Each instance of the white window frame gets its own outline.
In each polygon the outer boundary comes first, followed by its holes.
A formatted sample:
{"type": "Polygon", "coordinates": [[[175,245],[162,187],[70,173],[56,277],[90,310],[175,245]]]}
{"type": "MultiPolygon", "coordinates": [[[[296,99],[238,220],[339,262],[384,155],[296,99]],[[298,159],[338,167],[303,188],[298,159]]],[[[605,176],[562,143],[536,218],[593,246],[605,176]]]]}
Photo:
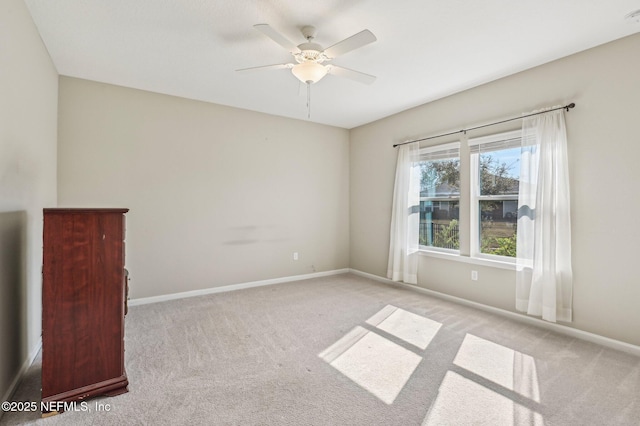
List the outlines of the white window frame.
{"type": "Polygon", "coordinates": [[[501,145],[506,149],[520,147],[522,134],[521,130],[516,130],[470,139],[469,138],[468,143],[470,154],[470,223],[470,255],[472,258],[483,259],[513,264],[515,264],[517,259],[513,257],[484,253],[481,252],[479,207],[480,201],[487,200],[505,201],[512,200],[518,201],[518,195],[480,195],[480,190],[479,157],[482,151],[482,145],[491,144],[491,150],[498,151],[497,147],[501,145]]]}
{"type": "MultiPolygon", "coordinates": [[[[454,142],[452,143],[448,143],[421,148],[419,152],[419,160],[420,162],[439,159],[456,158],[458,159],[460,165],[461,165],[460,150],[460,142],[454,142]],[[453,155],[457,153],[457,157],[453,155]],[[451,154],[451,156],[446,155],[451,154]]],[[[423,245],[419,245],[419,249],[424,251],[454,255],[460,255],[460,250],[423,245]]],[[[420,201],[429,201],[433,202],[440,201],[458,201],[458,205],[460,209],[461,193],[457,196],[439,197],[420,197],[420,201]]],[[[460,220],[458,220],[458,232],[460,232],[460,220]]]]}

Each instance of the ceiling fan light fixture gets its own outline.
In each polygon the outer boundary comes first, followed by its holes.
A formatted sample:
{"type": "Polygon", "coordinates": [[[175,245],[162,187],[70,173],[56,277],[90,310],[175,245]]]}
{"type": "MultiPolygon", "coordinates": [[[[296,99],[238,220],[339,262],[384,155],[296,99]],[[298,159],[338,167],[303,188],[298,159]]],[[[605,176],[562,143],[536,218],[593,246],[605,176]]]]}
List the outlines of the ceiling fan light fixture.
{"type": "Polygon", "coordinates": [[[328,70],[326,67],[316,62],[305,62],[294,65],[291,70],[294,76],[302,82],[307,84],[311,84],[315,83],[323,78],[327,74],[328,70]]]}

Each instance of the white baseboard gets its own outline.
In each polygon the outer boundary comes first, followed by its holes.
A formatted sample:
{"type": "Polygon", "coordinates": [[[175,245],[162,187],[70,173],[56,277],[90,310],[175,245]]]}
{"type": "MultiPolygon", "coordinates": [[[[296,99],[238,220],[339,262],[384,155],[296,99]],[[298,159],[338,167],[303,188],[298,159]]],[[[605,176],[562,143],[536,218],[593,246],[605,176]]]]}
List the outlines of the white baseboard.
{"type": "Polygon", "coordinates": [[[134,299],[128,300],[128,306],[134,306],[160,302],[191,297],[250,288],[289,282],[298,281],[327,276],[349,273],[351,269],[346,268],[342,269],[292,276],[242,283],[210,288],[150,297],[134,299]]]}
{"type": "Polygon", "coordinates": [[[581,330],[555,323],[548,322],[537,318],[513,312],[457,297],[427,289],[414,285],[394,281],[375,275],[353,269],[349,269],[351,273],[380,282],[403,287],[435,297],[503,316],[518,321],[587,341],[631,354],[636,356],[640,356],[640,346],[634,345],[581,330]]]}
{"type": "MultiPolygon", "coordinates": [[[[24,361],[21,367],[14,377],[10,385],[6,391],[3,397],[0,401],[10,401],[14,393],[17,389],[23,377],[28,369],[32,364],[34,360],[40,351],[42,346],[41,338],[36,345],[30,352],[27,357],[24,361]]],[[[0,410],[0,421],[5,411],[0,410]]]]}

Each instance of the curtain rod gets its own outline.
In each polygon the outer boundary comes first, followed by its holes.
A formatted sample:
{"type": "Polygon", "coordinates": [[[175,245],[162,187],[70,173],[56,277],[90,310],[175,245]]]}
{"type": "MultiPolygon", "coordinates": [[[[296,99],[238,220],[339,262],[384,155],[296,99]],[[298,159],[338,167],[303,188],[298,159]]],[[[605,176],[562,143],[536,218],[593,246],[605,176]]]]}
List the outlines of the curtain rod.
{"type": "Polygon", "coordinates": [[[394,148],[403,145],[415,142],[419,142],[437,138],[462,133],[466,133],[468,131],[474,130],[486,127],[504,123],[529,117],[562,109],[565,109],[568,113],[568,111],[576,106],[573,102],[564,106],[544,111],[532,113],[518,117],[511,118],[491,123],[451,132],[428,137],[412,140],[407,141],[393,145],[394,148]]]}

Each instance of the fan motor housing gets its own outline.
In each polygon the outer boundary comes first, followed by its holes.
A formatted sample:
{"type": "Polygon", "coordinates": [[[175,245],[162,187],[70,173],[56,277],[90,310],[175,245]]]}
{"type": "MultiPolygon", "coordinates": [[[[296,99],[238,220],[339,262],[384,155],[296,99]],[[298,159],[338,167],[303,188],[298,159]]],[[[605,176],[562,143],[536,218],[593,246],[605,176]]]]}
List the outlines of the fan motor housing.
{"type": "Polygon", "coordinates": [[[294,56],[297,62],[301,63],[304,62],[312,62],[321,63],[328,59],[323,52],[323,48],[317,43],[307,42],[299,45],[300,52],[295,54],[294,56]]]}

